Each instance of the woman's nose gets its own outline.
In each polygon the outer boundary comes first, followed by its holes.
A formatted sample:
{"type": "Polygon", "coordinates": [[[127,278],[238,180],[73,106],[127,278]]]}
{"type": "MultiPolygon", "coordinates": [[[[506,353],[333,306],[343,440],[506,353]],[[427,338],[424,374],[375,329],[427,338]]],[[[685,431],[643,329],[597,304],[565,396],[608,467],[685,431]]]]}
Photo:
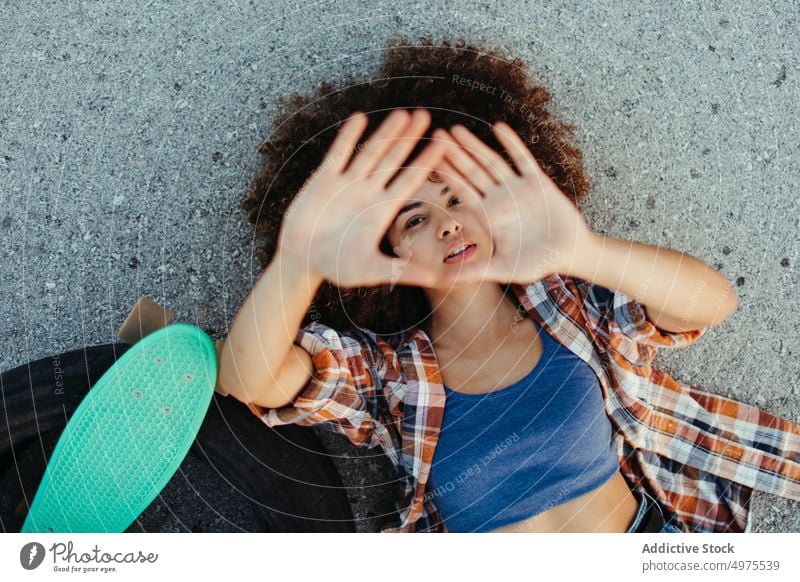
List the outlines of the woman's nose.
{"type": "Polygon", "coordinates": [[[444,237],[448,237],[461,230],[461,224],[451,216],[447,216],[443,221],[443,223],[440,228],[440,236],[444,237]]]}

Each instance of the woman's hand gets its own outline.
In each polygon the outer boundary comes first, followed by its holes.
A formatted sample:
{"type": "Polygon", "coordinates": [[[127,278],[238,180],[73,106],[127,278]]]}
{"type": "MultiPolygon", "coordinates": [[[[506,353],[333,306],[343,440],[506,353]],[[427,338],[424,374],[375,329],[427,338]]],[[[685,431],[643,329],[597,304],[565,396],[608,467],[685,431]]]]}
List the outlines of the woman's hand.
{"type": "Polygon", "coordinates": [[[487,279],[504,283],[528,284],[558,272],[566,273],[577,254],[595,235],[588,227],[579,210],[542,169],[523,141],[509,125],[499,122],[492,126],[499,143],[506,149],[519,172],[515,171],[500,155],[463,126],[457,125],[448,132],[440,129],[434,132],[433,138],[448,143],[448,151],[436,171],[450,188],[464,196],[466,204],[471,205],[481,216],[493,239],[495,249],[492,257],[487,260],[463,263],[457,276],[461,280],[476,280],[487,279]]]}
{"type": "Polygon", "coordinates": [[[421,108],[410,114],[404,110],[396,110],[389,115],[345,168],[357,143],[367,126],[367,116],[358,111],[344,123],[321,165],[304,185],[287,210],[282,224],[278,246],[283,257],[290,256],[301,261],[310,272],[340,287],[373,286],[388,283],[430,287],[436,282],[434,273],[399,258],[390,258],[379,251],[379,243],[401,206],[418,190],[443,157],[447,144],[441,141],[431,141],[411,164],[399,173],[391,185],[387,185],[424,133],[430,122],[430,114],[421,108]]]}

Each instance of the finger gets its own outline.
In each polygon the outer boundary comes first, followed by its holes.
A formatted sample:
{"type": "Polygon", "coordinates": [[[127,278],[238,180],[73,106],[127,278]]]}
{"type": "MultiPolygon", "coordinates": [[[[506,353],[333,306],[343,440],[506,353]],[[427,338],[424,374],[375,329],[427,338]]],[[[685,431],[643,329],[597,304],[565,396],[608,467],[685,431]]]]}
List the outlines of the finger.
{"type": "Polygon", "coordinates": [[[491,223],[486,207],[486,200],[483,195],[472,187],[445,158],[439,164],[436,171],[453,193],[458,195],[465,207],[476,216],[482,227],[490,234],[492,230],[491,223]]]}
{"type": "Polygon", "coordinates": [[[504,122],[498,122],[491,126],[498,140],[506,149],[520,173],[524,175],[537,175],[541,170],[532,154],[521,138],[509,125],[504,122]]]}
{"type": "Polygon", "coordinates": [[[486,259],[472,260],[467,263],[461,263],[457,265],[451,265],[451,270],[448,274],[449,281],[456,282],[460,284],[470,284],[485,281],[492,280],[490,273],[492,266],[491,261],[486,259]]]}
{"type": "Polygon", "coordinates": [[[395,139],[404,132],[411,118],[410,114],[405,109],[396,109],[386,117],[364,145],[363,149],[356,155],[351,165],[347,168],[347,172],[357,176],[363,176],[371,172],[387,150],[395,143],[395,139]]]}
{"type": "Polygon", "coordinates": [[[356,111],[343,123],[337,135],[329,149],[322,166],[322,170],[337,173],[341,172],[350,159],[356,144],[359,138],[363,133],[366,128],[368,121],[367,117],[362,111],[356,111]]]}
{"type": "Polygon", "coordinates": [[[429,270],[411,262],[409,258],[392,258],[381,256],[378,261],[365,268],[364,278],[372,285],[390,284],[393,288],[396,285],[409,285],[430,288],[436,286],[437,282],[434,273],[429,270]]]}
{"type": "Polygon", "coordinates": [[[467,153],[463,146],[456,142],[449,133],[443,130],[437,129],[434,133],[434,138],[447,142],[449,146],[447,156],[451,163],[464,177],[468,179],[475,188],[483,193],[491,192],[498,184],[487,171],[484,167],[477,163],[475,159],[467,153]]]}
{"type": "Polygon", "coordinates": [[[457,193],[463,198],[462,202],[471,208],[483,211],[483,196],[476,190],[461,175],[445,157],[436,168],[436,172],[453,192],[457,193]]]}
{"type": "Polygon", "coordinates": [[[459,124],[451,128],[450,132],[457,142],[465,146],[470,152],[487,170],[492,176],[496,182],[501,184],[517,174],[500,154],[490,147],[464,126],[459,124]]]}
{"type": "Polygon", "coordinates": [[[386,190],[396,202],[397,207],[418,190],[436,168],[444,157],[448,148],[447,144],[438,140],[432,140],[413,161],[402,169],[386,190]]]}
{"type": "Polygon", "coordinates": [[[397,172],[402,163],[416,146],[420,137],[426,132],[431,120],[430,113],[423,109],[416,109],[412,114],[411,122],[402,135],[396,138],[379,163],[371,172],[380,183],[385,186],[397,172]]]}
{"type": "Polygon", "coordinates": [[[477,261],[471,261],[467,263],[461,263],[456,272],[455,277],[459,282],[472,283],[486,281],[505,282],[498,278],[497,270],[491,259],[482,259],[477,261]]]}
{"type": "Polygon", "coordinates": [[[457,267],[443,272],[433,272],[428,268],[413,262],[407,259],[393,259],[392,274],[390,281],[390,290],[397,285],[405,285],[432,288],[448,288],[456,282],[469,284],[480,281],[483,275],[481,269],[470,268],[466,269],[457,267]]]}

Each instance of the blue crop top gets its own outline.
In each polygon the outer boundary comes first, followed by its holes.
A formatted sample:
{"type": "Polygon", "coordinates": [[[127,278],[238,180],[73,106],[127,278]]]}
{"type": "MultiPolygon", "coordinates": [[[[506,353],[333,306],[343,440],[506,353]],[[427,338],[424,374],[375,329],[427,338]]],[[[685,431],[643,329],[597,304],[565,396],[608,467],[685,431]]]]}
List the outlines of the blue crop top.
{"type": "Polygon", "coordinates": [[[612,442],[612,426],[604,408],[601,387],[591,367],[536,324],[543,342],[543,352],[538,363],[527,376],[509,386],[493,392],[481,394],[464,394],[445,387],[446,398],[443,419],[429,477],[427,497],[435,501],[449,532],[477,532],[488,531],[524,520],[593,490],[610,480],[619,469],[619,461],[612,442]]]}

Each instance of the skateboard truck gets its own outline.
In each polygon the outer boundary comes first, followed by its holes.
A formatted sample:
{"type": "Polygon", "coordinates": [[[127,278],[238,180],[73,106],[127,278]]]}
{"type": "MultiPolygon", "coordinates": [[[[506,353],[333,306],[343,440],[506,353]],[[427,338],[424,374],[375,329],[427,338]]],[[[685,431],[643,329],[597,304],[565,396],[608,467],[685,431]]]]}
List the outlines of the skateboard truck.
{"type": "MultiPolygon", "coordinates": [[[[155,331],[169,325],[174,316],[174,312],[157,303],[148,297],[143,295],[137,301],[122,324],[117,332],[117,336],[126,343],[134,344],[155,331]]],[[[224,341],[220,339],[215,341],[215,346],[218,363],[224,341]]],[[[222,396],[228,396],[229,392],[223,389],[218,380],[214,391],[222,396]]]]}

